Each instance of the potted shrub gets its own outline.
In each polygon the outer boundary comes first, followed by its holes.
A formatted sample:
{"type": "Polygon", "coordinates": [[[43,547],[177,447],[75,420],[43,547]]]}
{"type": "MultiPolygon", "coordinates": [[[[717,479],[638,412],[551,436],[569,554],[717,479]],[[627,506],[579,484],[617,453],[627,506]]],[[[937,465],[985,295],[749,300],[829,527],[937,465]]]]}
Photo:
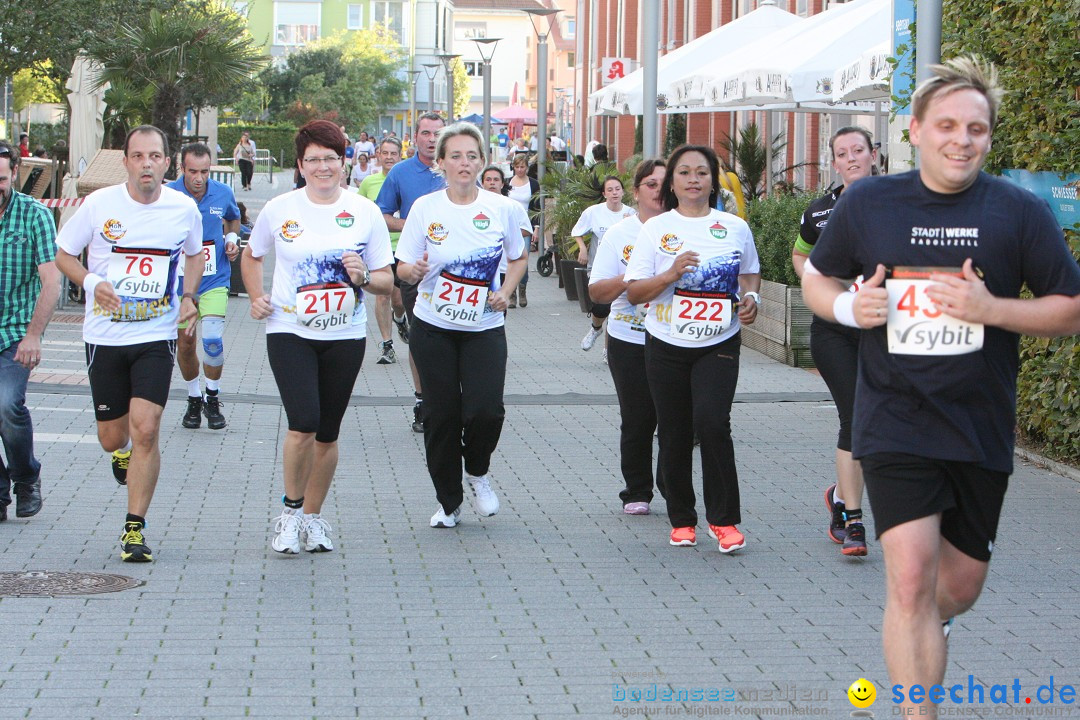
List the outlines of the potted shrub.
{"type": "Polygon", "coordinates": [[[743,344],[777,360],[796,367],[813,367],[809,346],[810,324],[813,316],[803,301],[800,283],[791,263],[791,251],[798,233],[801,216],[809,204],[818,195],[809,193],[782,193],[769,198],[754,200],[748,206],[748,222],[751,226],[761,263],[762,285],[760,293],[762,301],[755,323],[743,328],[743,344]]]}

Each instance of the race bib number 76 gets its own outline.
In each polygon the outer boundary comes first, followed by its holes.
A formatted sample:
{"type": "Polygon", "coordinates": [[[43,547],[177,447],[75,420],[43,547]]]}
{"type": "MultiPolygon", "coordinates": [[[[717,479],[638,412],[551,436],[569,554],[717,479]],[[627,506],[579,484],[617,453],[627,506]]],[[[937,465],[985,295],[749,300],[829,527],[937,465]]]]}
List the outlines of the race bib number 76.
{"type": "Polygon", "coordinates": [[[932,274],[948,274],[962,277],[962,269],[950,267],[895,267],[890,272],[885,282],[888,298],[887,333],[889,352],[893,354],[930,356],[960,355],[975,352],[982,348],[984,339],[984,325],[971,323],[948,316],[933,303],[927,294],[927,288],[935,283],[929,279],[932,274]]]}

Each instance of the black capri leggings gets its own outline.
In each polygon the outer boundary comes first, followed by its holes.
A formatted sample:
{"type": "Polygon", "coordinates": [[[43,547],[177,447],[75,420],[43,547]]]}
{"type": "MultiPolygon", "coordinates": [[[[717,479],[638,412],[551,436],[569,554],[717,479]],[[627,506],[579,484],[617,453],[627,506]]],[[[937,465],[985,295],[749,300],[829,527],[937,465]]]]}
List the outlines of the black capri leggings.
{"type": "Polygon", "coordinates": [[[254,163],[249,160],[240,159],[237,162],[241,175],[242,188],[250,187],[253,175],[254,163]]]}
{"type": "Polygon", "coordinates": [[[304,433],[315,433],[316,442],[331,443],[338,439],[341,422],[362,363],[366,345],[366,339],[327,340],[310,340],[291,333],[268,333],[267,338],[268,359],[287,415],[289,430],[304,433]]]}
{"type": "Polygon", "coordinates": [[[838,449],[850,452],[852,448],[852,422],[858,363],[859,330],[821,320],[815,316],[811,326],[811,355],[834,400],[840,420],[837,444],[838,449]]]}

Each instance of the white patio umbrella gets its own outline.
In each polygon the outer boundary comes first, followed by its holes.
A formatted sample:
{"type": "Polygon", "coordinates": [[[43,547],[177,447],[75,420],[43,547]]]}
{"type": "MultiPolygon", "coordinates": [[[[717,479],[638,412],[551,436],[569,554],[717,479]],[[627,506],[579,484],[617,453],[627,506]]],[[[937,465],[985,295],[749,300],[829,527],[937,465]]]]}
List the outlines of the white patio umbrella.
{"type": "MultiPolygon", "coordinates": [[[[657,88],[667,88],[676,80],[721,54],[727,57],[755,40],[781,28],[803,22],[800,17],[771,5],[763,5],[757,9],[698,38],[660,57],[658,61],[657,88]]],[[[644,82],[644,71],[640,69],[590,96],[590,114],[619,114],[642,115],[644,108],[643,88],[644,82]],[[598,99],[594,105],[594,95],[598,99]]],[[[657,98],[659,107],[682,104],[681,95],[675,87],[669,92],[657,98]]]]}
{"type": "Polygon", "coordinates": [[[73,177],[80,176],[101,146],[104,138],[103,114],[106,108],[104,97],[108,84],[100,88],[95,88],[95,82],[98,76],[98,70],[93,62],[83,55],[78,55],[73,65],[71,75],[66,86],[70,92],[67,94],[71,110],[69,122],[69,174],[73,177]]]}
{"type": "Polygon", "coordinates": [[[795,33],[787,33],[787,37],[771,36],[745,48],[738,61],[719,68],[714,65],[709,70],[721,70],[712,79],[702,84],[704,109],[825,103],[833,103],[832,81],[835,71],[871,49],[890,41],[890,0],[855,0],[808,18],[795,33]]]}
{"type": "Polygon", "coordinates": [[[885,101],[891,98],[890,87],[891,67],[887,61],[890,51],[890,42],[885,42],[863,53],[852,62],[839,68],[834,72],[832,91],[834,101],[839,102],[866,101],[866,100],[885,101]]]}

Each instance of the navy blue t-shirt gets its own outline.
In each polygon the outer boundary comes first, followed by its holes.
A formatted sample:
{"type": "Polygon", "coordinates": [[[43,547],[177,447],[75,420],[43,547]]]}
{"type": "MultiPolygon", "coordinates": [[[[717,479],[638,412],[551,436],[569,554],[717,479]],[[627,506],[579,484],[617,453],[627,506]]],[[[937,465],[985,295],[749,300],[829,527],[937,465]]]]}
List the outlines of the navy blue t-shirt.
{"type": "MultiPolygon", "coordinates": [[[[988,291],[998,297],[1018,297],[1024,283],[1036,295],[1080,295],[1080,271],[1047,204],[1027,190],[981,172],[973,186],[958,194],[939,194],[924,187],[917,170],[903,174],[866,178],[844,191],[809,259],[823,275],[844,278],[873,275],[877,265],[960,267],[969,256],[983,275],[988,291]]],[[[862,331],[853,428],[853,453],[856,458],[879,452],[902,452],[929,458],[970,462],[995,471],[1012,473],[1019,335],[987,324],[982,349],[962,355],[936,356],[889,354],[886,326],[862,331]]]]}

